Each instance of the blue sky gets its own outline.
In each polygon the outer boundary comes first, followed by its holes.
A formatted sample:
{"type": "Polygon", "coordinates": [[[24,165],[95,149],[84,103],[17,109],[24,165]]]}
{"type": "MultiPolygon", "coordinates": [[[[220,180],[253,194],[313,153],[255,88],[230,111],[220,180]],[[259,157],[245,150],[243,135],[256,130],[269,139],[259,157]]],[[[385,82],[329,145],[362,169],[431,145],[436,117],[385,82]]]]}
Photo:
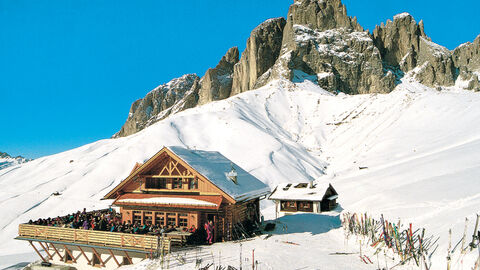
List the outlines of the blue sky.
{"type": "MultiPolygon", "coordinates": [[[[213,67],[230,47],[237,46],[242,51],[251,30],[264,20],[273,17],[286,16],[291,0],[198,1],[54,0],[45,1],[33,0],[0,0],[0,151],[33,158],[56,153],[109,137],[120,129],[127,116],[131,103],[158,85],[186,73],[196,73],[201,77],[208,67],[213,67]]],[[[426,33],[436,42],[452,49],[462,43],[473,40],[480,32],[480,22],[478,18],[479,2],[475,1],[442,1],[366,1],[344,0],[349,15],[356,16],[363,27],[372,30],[374,26],[404,11],[411,13],[417,21],[424,19],[426,33]]]]}

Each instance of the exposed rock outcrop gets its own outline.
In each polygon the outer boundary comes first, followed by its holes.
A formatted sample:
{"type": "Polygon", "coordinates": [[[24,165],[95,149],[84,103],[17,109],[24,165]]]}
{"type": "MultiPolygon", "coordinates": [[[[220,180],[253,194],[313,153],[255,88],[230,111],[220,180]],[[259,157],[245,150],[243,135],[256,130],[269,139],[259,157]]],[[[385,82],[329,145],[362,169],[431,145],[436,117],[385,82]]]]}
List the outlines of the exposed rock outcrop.
{"type": "Polygon", "coordinates": [[[118,137],[127,136],[135,133],[141,130],[155,122],[165,118],[173,112],[179,111],[196,106],[198,99],[198,85],[199,77],[195,74],[188,74],[178,78],[176,78],[165,84],[159,86],[148,93],[145,97],[134,102],[131,107],[127,120],[118,133],[113,136],[118,137]]]}
{"type": "Polygon", "coordinates": [[[421,83],[431,87],[440,86],[450,86],[454,85],[456,77],[455,69],[450,51],[444,47],[430,41],[425,38],[421,37],[417,63],[418,66],[415,71],[415,78],[421,83]]]}
{"type": "Polygon", "coordinates": [[[470,71],[480,71],[480,35],[476,37],[473,43],[469,42],[463,44],[456,48],[453,53],[453,58],[456,68],[463,67],[470,71]]]}
{"type": "Polygon", "coordinates": [[[403,13],[395,16],[393,20],[376,27],[373,33],[375,44],[380,50],[385,69],[400,69],[404,73],[412,71],[415,78],[422,83],[429,86],[450,86],[454,84],[456,79],[456,73],[450,51],[446,48],[432,42],[426,35],[424,30],[423,21],[417,24],[413,17],[407,13],[403,13]]]}
{"type": "Polygon", "coordinates": [[[452,56],[454,64],[458,71],[458,80],[457,84],[465,89],[477,91],[480,91],[480,34],[474,41],[473,43],[469,42],[463,44],[456,48],[453,53],[452,56]]]}
{"type": "Polygon", "coordinates": [[[316,81],[321,86],[328,90],[333,91],[337,90],[353,94],[359,93],[388,92],[394,87],[394,75],[390,72],[384,73],[380,53],[373,43],[371,36],[357,23],[356,19],[348,16],[344,5],[338,0],[332,0],[318,1],[308,0],[306,1],[297,1],[290,7],[283,37],[282,55],[277,61],[274,67],[263,76],[260,81],[264,83],[272,79],[281,77],[296,81],[301,81],[306,79],[316,81]]]}
{"type": "Polygon", "coordinates": [[[205,74],[200,81],[201,86],[197,96],[199,96],[198,105],[202,105],[208,103],[212,101],[224,99],[230,96],[232,88],[234,66],[239,60],[239,52],[237,47],[233,47],[228,50],[226,54],[222,58],[216,67],[212,69],[208,69],[205,74]]]}
{"type": "Polygon", "coordinates": [[[420,37],[426,38],[424,30],[423,21],[417,24],[413,17],[407,12],[394,16],[393,21],[388,20],[386,24],[382,24],[376,27],[373,32],[373,36],[375,45],[380,51],[384,64],[393,67],[399,66],[403,72],[407,72],[413,69],[417,64],[417,57],[420,47],[420,37]]]}
{"type": "Polygon", "coordinates": [[[243,52],[239,63],[235,65],[234,69],[233,82],[231,96],[255,88],[255,84],[258,78],[273,66],[279,55],[282,43],[283,29],[285,25],[285,18],[274,18],[264,22],[255,28],[248,39],[245,51],[243,52]]]}

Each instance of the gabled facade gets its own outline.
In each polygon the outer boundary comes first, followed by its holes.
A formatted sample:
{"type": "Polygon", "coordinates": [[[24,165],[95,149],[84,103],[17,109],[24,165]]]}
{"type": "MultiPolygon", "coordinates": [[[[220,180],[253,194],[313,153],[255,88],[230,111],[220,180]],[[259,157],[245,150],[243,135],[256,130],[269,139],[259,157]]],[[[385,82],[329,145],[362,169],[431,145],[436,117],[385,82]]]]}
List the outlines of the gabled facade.
{"type": "Polygon", "coordinates": [[[216,240],[230,240],[232,231],[237,223],[241,223],[247,220],[254,222],[259,220],[259,200],[270,192],[268,186],[219,153],[211,151],[194,150],[176,146],[165,147],[143,164],[137,164],[129,176],[107,194],[103,199],[114,199],[113,205],[119,207],[124,221],[141,224],[153,224],[170,227],[185,228],[201,228],[205,222],[212,221],[214,225],[214,236],[216,240]]]}
{"type": "Polygon", "coordinates": [[[338,194],[331,184],[309,182],[311,183],[287,183],[278,185],[269,197],[269,199],[274,201],[276,206],[276,215],[277,217],[297,212],[312,213],[320,213],[320,212],[333,210],[337,205],[338,194]]]}

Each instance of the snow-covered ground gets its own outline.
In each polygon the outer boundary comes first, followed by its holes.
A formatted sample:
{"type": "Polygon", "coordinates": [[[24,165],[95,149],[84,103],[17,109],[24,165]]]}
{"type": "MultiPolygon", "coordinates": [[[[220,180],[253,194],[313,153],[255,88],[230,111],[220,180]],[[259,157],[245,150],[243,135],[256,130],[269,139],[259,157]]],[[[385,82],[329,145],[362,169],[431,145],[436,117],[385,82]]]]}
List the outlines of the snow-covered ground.
{"type": "MultiPolygon", "coordinates": [[[[465,217],[472,218],[480,209],[480,120],[480,94],[453,88],[436,91],[406,78],[392,93],[350,96],[342,94],[334,96],[308,81],[296,84],[285,81],[276,81],[258,90],[246,92],[231,98],[188,110],[169,117],[136,134],[125,138],[101,140],[69,151],[38,159],[28,163],[0,170],[0,268],[30,260],[32,252],[25,242],[12,240],[16,235],[18,224],[35,218],[67,214],[85,207],[89,209],[107,207],[111,201],[100,201],[101,197],[128,175],[135,162],[143,162],[166,145],[178,145],[218,151],[272,187],[280,183],[314,180],[332,183],[339,194],[340,207],[349,211],[367,212],[375,217],[383,213],[387,218],[426,227],[427,233],[441,236],[440,245],[434,257],[435,270],[444,267],[448,240],[448,229],[453,228],[453,239],[460,239],[463,230],[465,217]],[[58,190],[60,196],[51,195],[58,190]]],[[[285,217],[280,221],[288,226],[287,233],[278,225],[277,234],[265,240],[258,238],[244,243],[243,248],[250,255],[252,248],[265,269],[372,269],[359,260],[343,256],[328,255],[333,252],[343,252],[351,248],[345,245],[337,213],[317,216],[308,215],[285,217]]],[[[222,253],[222,260],[238,261],[239,243],[217,243],[201,251],[216,260],[218,251],[222,253]]],[[[473,253],[465,257],[465,266],[471,266],[476,258],[473,253]]],[[[271,202],[264,202],[262,206],[268,216],[272,215],[271,202]]],[[[469,227],[469,236],[473,230],[473,220],[469,227]]]]}

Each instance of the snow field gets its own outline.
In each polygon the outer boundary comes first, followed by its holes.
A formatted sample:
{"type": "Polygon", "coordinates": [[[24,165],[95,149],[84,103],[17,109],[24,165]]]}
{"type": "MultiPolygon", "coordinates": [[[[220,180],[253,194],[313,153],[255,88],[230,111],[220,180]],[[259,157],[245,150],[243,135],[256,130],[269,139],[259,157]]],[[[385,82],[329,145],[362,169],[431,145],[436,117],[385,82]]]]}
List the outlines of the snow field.
{"type": "MultiPolygon", "coordinates": [[[[105,194],[127,176],[136,162],[143,162],[166,145],[179,145],[204,150],[218,151],[273,188],[279,183],[315,180],[332,183],[338,193],[340,207],[351,212],[368,213],[377,219],[382,212],[387,219],[397,220],[427,229],[427,234],[440,235],[440,246],[434,257],[434,270],[444,266],[448,241],[448,229],[453,228],[453,242],[458,241],[463,233],[465,216],[472,220],[474,214],[480,210],[480,186],[477,179],[480,174],[480,95],[452,87],[437,91],[405,79],[392,93],[384,95],[332,95],[308,81],[296,84],[286,81],[275,81],[260,89],[243,93],[231,98],[184,111],[169,117],[136,134],[124,138],[103,140],[61,153],[41,158],[25,164],[0,170],[0,269],[12,265],[12,257],[18,256],[18,262],[22,262],[23,253],[34,252],[23,242],[14,240],[19,223],[42,217],[53,217],[86,208],[106,208],[112,201],[99,201],[105,194]],[[61,196],[52,196],[57,190],[61,196]]],[[[354,250],[355,245],[345,246],[342,229],[334,218],[307,215],[298,217],[287,217],[281,221],[289,227],[288,234],[281,231],[266,240],[260,238],[245,242],[243,246],[249,255],[253,247],[265,269],[372,269],[359,260],[328,254],[337,251],[354,250]]],[[[215,255],[219,252],[237,262],[239,243],[218,243],[203,249],[215,255]]],[[[464,266],[470,266],[477,257],[473,252],[464,257],[464,266]]],[[[264,214],[271,216],[272,203],[266,200],[262,205],[264,214]]],[[[467,233],[470,238],[473,225],[471,221],[467,233]]]]}

